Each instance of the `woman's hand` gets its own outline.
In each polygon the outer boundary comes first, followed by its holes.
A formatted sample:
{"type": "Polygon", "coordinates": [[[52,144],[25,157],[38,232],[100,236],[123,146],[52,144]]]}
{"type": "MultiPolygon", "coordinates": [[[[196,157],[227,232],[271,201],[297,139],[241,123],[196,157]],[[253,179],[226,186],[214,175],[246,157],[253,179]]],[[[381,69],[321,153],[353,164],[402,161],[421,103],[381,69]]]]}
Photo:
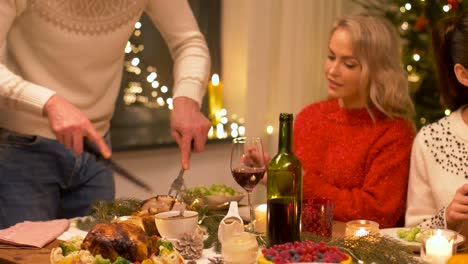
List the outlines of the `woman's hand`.
{"type": "Polygon", "coordinates": [[[447,224],[450,229],[454,229],[458,224],[468,219],[468,184],[465,184],[458,188],[453,199],[447,207],[445,214],[447,224]]]}

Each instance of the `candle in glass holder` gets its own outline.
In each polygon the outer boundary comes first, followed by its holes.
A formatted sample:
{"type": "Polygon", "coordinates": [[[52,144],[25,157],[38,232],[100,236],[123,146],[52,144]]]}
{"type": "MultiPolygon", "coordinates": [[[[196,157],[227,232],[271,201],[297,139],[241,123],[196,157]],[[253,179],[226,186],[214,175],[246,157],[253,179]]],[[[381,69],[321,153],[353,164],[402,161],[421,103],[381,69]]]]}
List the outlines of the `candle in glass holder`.
{"type": "Polygon", "coordinates": [[[452,255],[454,250],[453,241],[454,243],[454,237],[453,233],[449,232],[442,233],[442,230],[438,229],[436,232],[436,234],[425,238],[423,238],[421,252],[421,257],[424,262],[431,264],[445,264],[452,255]]]}
{"type": "Polygon", "coordinates": [[[267,204],[261,204],[255,208],[255,231],[259,233],[265,233],[266,231],[266,218],[267,204]]]}
{"type": "Polygon", "coordinates": [[[248,232],[244,232],[237,235],[232,236],[226,240],[222,244],[222,255],[224,260],[226,264],[255,264],[257,259],[259,248],[256,237],[254,234],[248,232]]]}
{"type": "Polygon", "coordinates": [[[359,237],[366,236],[372,234],[378,234],[379,232],[379,224],[376,222],[368,220],[354,220],[346,223],[345,236],[346,237],[359,237]]]}

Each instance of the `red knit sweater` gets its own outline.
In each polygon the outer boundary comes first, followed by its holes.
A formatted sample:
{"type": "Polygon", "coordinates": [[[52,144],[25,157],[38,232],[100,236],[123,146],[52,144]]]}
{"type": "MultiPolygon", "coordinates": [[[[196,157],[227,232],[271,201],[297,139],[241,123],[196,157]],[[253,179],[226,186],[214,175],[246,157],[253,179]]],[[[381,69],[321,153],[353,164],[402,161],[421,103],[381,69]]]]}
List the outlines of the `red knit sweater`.
{"type": "Polygon", "coordinates": [[[345,109],[340,107],[337,100],[331,100],[309,105],[297,115],[294,125],[294,152],[301,161],[304,169],[304,199],[315,197],[326,197],[334,201],[334,219],[341,221],[360,219],[372,220],[378,222],[382,228],[395,226],[398,220],[404,215],[411,148],[415,132],[410,122],[400,118],[390,119],[377,110],[373,110],[376,119],[374,123],[366,109],[345,109]]]}

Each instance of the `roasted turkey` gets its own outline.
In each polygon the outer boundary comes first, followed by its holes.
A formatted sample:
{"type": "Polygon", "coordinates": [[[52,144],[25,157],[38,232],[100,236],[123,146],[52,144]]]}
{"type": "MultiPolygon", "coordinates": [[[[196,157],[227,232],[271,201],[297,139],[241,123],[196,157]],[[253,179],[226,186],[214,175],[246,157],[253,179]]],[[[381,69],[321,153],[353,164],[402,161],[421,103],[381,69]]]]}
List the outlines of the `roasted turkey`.
{"type": "Polygon", "coordinates": [[[148,236],[142,228],[137,225],[123,222],[122,223],[117,222],[113,223],[96,224],[88,233],[83,242],[81,248],[89,251],[95,256],[99,254],[103,257],[114,261],[119,256],[123,257],[133,262],[138,261],[142,261],[148,258],[153,253],[158,253],[157,238],[148,236]]]}

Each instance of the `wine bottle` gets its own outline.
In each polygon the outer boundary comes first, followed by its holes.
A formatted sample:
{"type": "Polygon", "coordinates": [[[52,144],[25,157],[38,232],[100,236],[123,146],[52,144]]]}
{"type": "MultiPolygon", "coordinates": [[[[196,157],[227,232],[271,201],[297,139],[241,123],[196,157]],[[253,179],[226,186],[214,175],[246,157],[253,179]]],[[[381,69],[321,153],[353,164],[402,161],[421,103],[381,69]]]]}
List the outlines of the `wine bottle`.
{"type": "Polygon", "coordinates": [[[280,116],[278,152],[269,163],[267,169],[267,242],[268,246],[290,242],[299,241],[301,230],[302,198],[302,166],[300,160],[292,153],[292,142],[293,114],[281,113],[280,116]]]}

